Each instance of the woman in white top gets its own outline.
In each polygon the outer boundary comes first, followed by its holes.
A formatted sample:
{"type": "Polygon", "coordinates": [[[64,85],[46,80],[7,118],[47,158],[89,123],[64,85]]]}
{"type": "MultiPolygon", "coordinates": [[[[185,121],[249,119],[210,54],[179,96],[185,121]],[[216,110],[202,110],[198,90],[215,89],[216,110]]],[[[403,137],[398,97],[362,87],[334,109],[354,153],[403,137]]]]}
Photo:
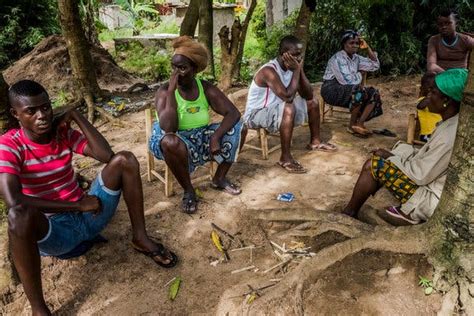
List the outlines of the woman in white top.
{"type": "Polygon", "coordinates": [[[354,189],[351,199],[343,211],[347,215],[356,217],[360,209],[370,195],[374,195],[383,185],[401,202],[401,206],[387,208],[386,213],[390,220],[395,219],[402,222],[397,224],[416,224],[426,220],[431,217],[438,203],[446,178],[446,173],[453,149],[457,128],[460,103],[467,78],[467,70],[458,68],[448,70],[436,75],[434,86],[428,95],[430,101],[428,105],[431,112],[440,114],[442,119],[428,142],[419,150],[408,144],[396,144],[391,152],[384,149],[377,149],[373,151],[372,158],[366,161],[354,189]]]}
{"type": "Polygon", "coordinates": [[[377,55],[358,34],[358,33],[352,30],[346,30],[342,37],[341,44],[343,49],[332,56],[328,62],[325,73],[323,77],[323,84],[321,88],[321,95],[326,102],[332,105],[349,108],[351,112],[350,122],[348,131],[356,136],[368,137],[372,132],[365,128],[364,123],[369,120],[382,114],[382,104],[378,90],[372,87],[364,87],[362,81],[362,72],[372,72],[378,70],[380,65],[377,55]],[[359,48],[367,48],[369,58],[364,57],[357,54],[359,48]]]}

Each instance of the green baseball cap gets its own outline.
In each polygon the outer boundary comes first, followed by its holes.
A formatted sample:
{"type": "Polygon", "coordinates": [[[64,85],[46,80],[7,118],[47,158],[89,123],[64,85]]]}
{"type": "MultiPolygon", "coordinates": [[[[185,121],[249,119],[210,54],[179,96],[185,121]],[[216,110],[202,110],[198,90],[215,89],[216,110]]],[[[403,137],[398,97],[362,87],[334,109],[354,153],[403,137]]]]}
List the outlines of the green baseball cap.
{"type": "Polygon", "coordinates": [[[436,75],[435,80],[436,85],[441,92],[452,99],[459,102],[461,101],[463,95],[463,91],[467,80],[468,71],[466,69],[458,68],[453,68],[445,71],[436,75]]]}

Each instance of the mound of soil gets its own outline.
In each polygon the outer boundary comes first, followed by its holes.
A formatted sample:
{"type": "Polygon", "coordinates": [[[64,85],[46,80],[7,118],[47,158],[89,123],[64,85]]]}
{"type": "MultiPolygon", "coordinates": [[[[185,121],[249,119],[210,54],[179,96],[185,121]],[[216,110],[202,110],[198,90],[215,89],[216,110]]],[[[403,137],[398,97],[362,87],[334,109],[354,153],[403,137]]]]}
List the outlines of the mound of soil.
{"type": "MultiPolygon", "coordinates": [[[[63,37],[58,35],[53,35],[42,40],[32,51],[16,62],[3,73],[6,81],[10,85],[19,80],[26,79],[34,80],[42,84],[52,96],[61,91],[66,92],[72,92],[74,88],[74,82],[68,53],[65,41],[63,37]]],[[[133,76],[122,69],[117,65],[110,54],[104,48],[96,46],[92,46],[90,51],[96,72],[99,85],[102,89],[113,91],[118,91],[125,90],[132,85],[143,81],[133,76]]]]}

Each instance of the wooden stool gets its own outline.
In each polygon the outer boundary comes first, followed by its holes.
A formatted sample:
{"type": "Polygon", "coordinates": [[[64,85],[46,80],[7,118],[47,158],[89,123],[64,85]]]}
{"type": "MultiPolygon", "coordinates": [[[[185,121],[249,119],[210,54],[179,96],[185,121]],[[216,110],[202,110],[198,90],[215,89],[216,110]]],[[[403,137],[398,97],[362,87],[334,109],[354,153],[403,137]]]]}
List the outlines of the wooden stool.
{"type": "MultiPolygon", "coordinates": [[[[326,103],[321,95],[320,96],[319,100],[320,116],[320,122],[324,124],[326,113],[333,119],[335,120],[337,118],[333,117],[333,113],[336,112],[348,114],[350,115],[350,113],[349,109],[336,107],[334,110],[334,106],[326,103]],[[326,104],[328,107],[327,111],[326,109],[326,104]]],[[[360,72],[362,73],[362,78],[361,85],[363,88],[366,84],[367,74],[366,72],[360,72]]]]}
{"type": "MultiPolygon", "coordinates": [[[[153,181],[155,177],[164,184],[165,190],[165,196],[170,197],[173,193],[173,179],[171,171],[164,160],[162,162],[165,166],[164,174],[160,174],[155,168],[155,158],[153,154],[149,148],[149,141],[152,133],[153,123],[153,116],[152,109],[147,108],[149,109],[145,109],[145,117],[146,139],[147,152],[146,156],[147,162],[147,179],[149,182],[153,181]]],[[[209,175],[207,175],[191,179],[193,184],[205,180],[212,179],[215,172],[215,162],[211,161],[209,168],[209,175]]]]}
{"type": "Polygon", "coordinates": [[[262,157],[264,160],[268,160],[269,156],[269,154],[281,148],[281,144],[276,145],[273,147],[269,148],[268,143],[268,138],[271,137],[279,137],[279,135],[275,134],[269,134],[266,130],[262,128],[257,128],[259,129],[255,129],[258,135],[260,143],[260,147],[255,146],[247,143],[243,146],[246,147],[259,151],[262,153],[262,157]]]}

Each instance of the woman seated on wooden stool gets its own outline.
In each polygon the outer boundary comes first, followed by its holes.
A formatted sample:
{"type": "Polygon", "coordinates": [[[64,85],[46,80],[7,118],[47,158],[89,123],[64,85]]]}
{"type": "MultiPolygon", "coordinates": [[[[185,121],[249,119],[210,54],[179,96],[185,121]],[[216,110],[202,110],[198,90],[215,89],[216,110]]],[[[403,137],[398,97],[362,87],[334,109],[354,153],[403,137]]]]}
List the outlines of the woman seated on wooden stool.
{"type": "Polygon", "coordinates": [[[241,190],[227,179],[226,175],[232,164],[237,158],[241,138],[242,126],[240,119],[240,112],[220,90],[209,82],[195,78],[196,74],[202,71],[207,67],[208,57],[207,49],[201,44],[184,35],[173,42],[174,52],[172,59],[172,74],[169,82],[160,87],[156,94],[156,108],[159,120],[154,124],[150,144],[150,149],[158,159],[164,160],[184,190],[182,209],[187,213],[193,213],[197,211],[197,198],[189,175],[200,165],[213,160],[219,164],[212,181],[212,187],[233,195],[241,194],[241,190]],[[209,107],[224,117],[222,122],[210,124],[209,107]]]}
{"type": "Polygon", "coordinates": [[[321,95],[326,103],[336,106],[349,108],[351,115],[348,131],[356,136],[366,137],[370,135],[371,131],[364,127],[364,123],[369,120],[378,116],[382,115],[382,104],[378,90],[372,87],[364,87],[362,84],[362,75],[361,71],[368,72],[372,72],[378,70],[380,65],[377,55],[357,33],[351,29],[344,32],[341,42],[342,49],[331,57],[326,68],[321,89],[321,95]],[[359,48],[367,48],[369,58],[364,57],[357,54],[359,48]]]}
{"type": "Polygon", "coordinates": [[[419,150],[411,145],[403,143],[397,143],[391,151],[379,148],[372,152],[372,157],[364,164],[360,175],[356,183],[351,199],[343,211],[347,215],[355,217],[366,200],[384,186],[401,202],[401,206],[393,206],[388,208],[385,213],[389,221],[395,224],[415,224],[425,221],[430,218],[438,204],[446,179],[446,172],[450,161],[457,129],[461,99],[467,78],[467,69],[451,69],[436,75],[434,86],[428,95],[429,101],[428,106],[431,112],[440,114],[442,119],[426,144],[419,150]]]}

